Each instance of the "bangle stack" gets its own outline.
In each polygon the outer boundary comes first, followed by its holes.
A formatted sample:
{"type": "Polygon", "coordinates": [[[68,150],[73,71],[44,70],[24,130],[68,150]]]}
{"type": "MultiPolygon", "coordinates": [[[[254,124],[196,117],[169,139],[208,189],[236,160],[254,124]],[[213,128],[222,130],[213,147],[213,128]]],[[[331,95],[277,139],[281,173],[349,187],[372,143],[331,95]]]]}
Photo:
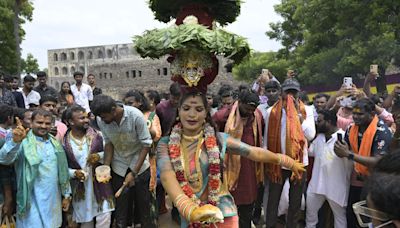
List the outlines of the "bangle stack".
{"type": "Polygon", "coordinates": [[[180,212],[182,216],[186,218],[187,221],[190,221],[190,218],[193,211],[198,207],[189,197],[184,194],[179,194],[176,198],[174,203],[177,208],[180,212]]]}
{"type": "Polygon", "coordinates": [[[277,154],[279,158],[279,160],[278,164],[286,168],[291,169],[293,168],[294,164],[294,160],[287,156],[282,154],[277,154]]]}

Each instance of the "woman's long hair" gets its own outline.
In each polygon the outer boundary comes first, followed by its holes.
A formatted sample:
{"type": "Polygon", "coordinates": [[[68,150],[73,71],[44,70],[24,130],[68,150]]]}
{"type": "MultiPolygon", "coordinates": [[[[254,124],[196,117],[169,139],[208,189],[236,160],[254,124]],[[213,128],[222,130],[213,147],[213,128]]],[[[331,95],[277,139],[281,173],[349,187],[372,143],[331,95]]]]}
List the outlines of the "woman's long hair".
{"type": "Polygon", "coordinates": [[[71,84],[67,81],[63,81],[61,84],[59,93],[60,95],[66,97],[64,96],[68,94],[73,95],[71,89],[71,84]],[[64,84],[68,84],[70,89],[69,89],[68,93],[64,93],[63,89],[62,89],[64,84]]]}

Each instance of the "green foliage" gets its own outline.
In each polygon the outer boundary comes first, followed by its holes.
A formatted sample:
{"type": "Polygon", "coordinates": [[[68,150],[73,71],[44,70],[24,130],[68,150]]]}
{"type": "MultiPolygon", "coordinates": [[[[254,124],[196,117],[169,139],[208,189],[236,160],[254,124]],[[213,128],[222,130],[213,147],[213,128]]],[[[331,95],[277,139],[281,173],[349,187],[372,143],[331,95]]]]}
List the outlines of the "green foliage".
{"type": "Polygon", "coordinates": [[[341,0],[322,1],[316,0],[282,0],[281,4],[275,6],[276,12],[282,16],[284,22],[271,23],[271,30],[266,33],[269,37],[280,41],[284,47],[278,53],[279,59],[284,59],[288,61],[293,69],[299,69],[300,79],[303,83],[327,83],[336,81],[344,75],[351,75],[364,74],[369,71],[370,64],[379,64],[380,69],[384,70],[393,61],[398,66],[400,62],[400,1],[373,0],[365,1],[341,0]]]}
{"type": "Polygon", "coordinates": [[[167,23],[172,19],[176,17],[182,6],[188,5],[193,3],[198,4],[202,4],[207,5],[210,11],[210,14],[213,15],[216,21],[223,25],[234,22],[236,18],[240,13],[240,8],[241,0],[179,0],[150,0],[149,3],[150,8],[154,13],[157,20],[167,23]]]}
{"type": "Polygon", "coordinates": [[[233,70],[233,74],[235,78],[239,80],[243,80],[248,82],[253,81],[258,77],[263,69],[268,69],[274,76],[278,78],[278,80],[283,81],[286,74],[286,72],[289,67],[289,63],[285,59],[281,59],[277,58],[278,54],[274,52],[267,52],[265,53],[257,52],[252,54],[252,56],[238,65],[234,66],[233,70]]]}
{"type": "Polygon", "coordinates": [[[18,61],[20,57],[18,56],[17,47],[19,50],[19,43],[17,46],[16,38],[14,32],[14,20],[16,16],[18,17],[16,21],[18,22],[20,41],[21,42],[23,38],[25,33],[22,28],[22,24],[27,20],[29,21],[32,20],[33,5],[30,1],[26,0],[14,1],[16,0],[1,0],[0,3],[0,71],[9,74],[16,74],[18,70],[18,61]],[[17,10],[18,15],[15,14],[17,10]]]}
{"type": "Polygon", "coordinates": [[[229,58],[238,63],[248,55],[250,51],[249,46],[245,38],[228,32],[222,29],[215,29],[211,30],[202,25],[196,24],[183,24],[178,26],[174,25],[170,27],[162,29],[155,29],[150,31],[146,31],[143,36],[135,36],[134,41],[137,52],[143,57],[158,58],[165,55],[174,53],[180,50],[184,50],[190,48],[195,48],[203,51],[209,53],[219,54],[229,58]]]}
{"type": "Polygon", "coordinates": [[[27,56],[28,57],[24,60],[23,58],[22,61],[21,68],[24,73],[37,73],[35,72],[39,71],[39,67],[38,60],[30,53],[28,53],[27,56]]]}

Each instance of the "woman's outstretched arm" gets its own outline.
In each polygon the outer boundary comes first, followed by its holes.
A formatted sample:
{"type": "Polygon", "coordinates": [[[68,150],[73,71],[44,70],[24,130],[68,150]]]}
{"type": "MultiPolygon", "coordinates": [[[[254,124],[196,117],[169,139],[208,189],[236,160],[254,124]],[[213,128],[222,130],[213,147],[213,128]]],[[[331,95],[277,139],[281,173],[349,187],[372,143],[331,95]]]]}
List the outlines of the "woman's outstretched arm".
{"type": "Polygon", "coordinates": [[[283,167],[291,169],[295,178],[301,178],[304,171],[305,171],[304,166],[301,162],[293,160],[293,159],[285,155],[281,154],[274,153],[266,149],[258,147],[251,146],[247,144],[242,142],[239,140],[232,137],[228,137],[227,142],[227,151],[247,158],[254,161],[273,164],[282,165],[283,167]]]}

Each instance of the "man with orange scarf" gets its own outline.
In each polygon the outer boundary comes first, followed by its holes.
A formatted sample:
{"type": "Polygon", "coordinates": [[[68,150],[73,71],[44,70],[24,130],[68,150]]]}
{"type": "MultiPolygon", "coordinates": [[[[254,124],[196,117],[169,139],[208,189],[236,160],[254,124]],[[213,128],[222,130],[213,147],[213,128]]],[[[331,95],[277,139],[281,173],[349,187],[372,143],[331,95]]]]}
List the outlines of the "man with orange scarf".
{"type": "MultiPolygon", "coordinates": [[[[290,78],[285,80],[282,86],[282,98],[267,110],[265,117],[264,146],[273,152],[285,154],[296,160],[300,161],[306,166],[308,165],[307,140],[312,140],[315,136],[315,127],[313,114],[312,110],[306,109],[305,105],[298,99],[298,93],[300,90],[300,84],[296,79],[290,78]]],[[[277,223],[279,201],[285,181],[290,177],[289,206],[286,221],[286,227],[291,228],[296,227],[298,220],[297,214],[300,210],[302,195],[306,177],[305,175],[299,180],[295,180],[291,178],[293,172],[277,165],[268,165],[266,172],[269,183],[269,189],[266,216],[266,223],[267,227],[275,227],[277,223]]]]}
{"type": "MultiPolygon", "coordinates": [[[[224,177],[227,181],[227,186],[233,197],[238,208],[239,224],[240,228],[251,228],[251,223],[254,204],[257,197],[257,188],[259,183],[263,182],[264,176],[263,164],[255,162],[243,157],[228,153],[225,161],[226,171],[224,177]]],[[[253,146],[261,147],[263,130],[262,128],[264,124],[262,114],[257,108],[259,104],[259,98],[257,94],[249,91],[244,91],[239,94],[239,100],[235,102],[231,108],[225,108],[218,111],[213,117],[220,130],[223,129],[233,137],[239,139],[243,142],[253,146]]]]}
{"type": "Polygon", "coordinates": [[[354,169],[351,178],[350,189],[347,207],[347,227],[359,227],[355,216],[352,207],[353,204],[365,198],[365,191],[363,190],[364,182],[368,177],[371,170],[380,159],[387,151],[391,142],[393,136],[387,125],[380,119],[378,117],[375,112],[375,105],[369,98],[362,98],[354,103],[353,107],[353,116],[354,124],[350,126],[346,132],[344,142],[337,141],[334,148],[336,155],[340,157],[345,157],[354,162],[354,169]]]}

